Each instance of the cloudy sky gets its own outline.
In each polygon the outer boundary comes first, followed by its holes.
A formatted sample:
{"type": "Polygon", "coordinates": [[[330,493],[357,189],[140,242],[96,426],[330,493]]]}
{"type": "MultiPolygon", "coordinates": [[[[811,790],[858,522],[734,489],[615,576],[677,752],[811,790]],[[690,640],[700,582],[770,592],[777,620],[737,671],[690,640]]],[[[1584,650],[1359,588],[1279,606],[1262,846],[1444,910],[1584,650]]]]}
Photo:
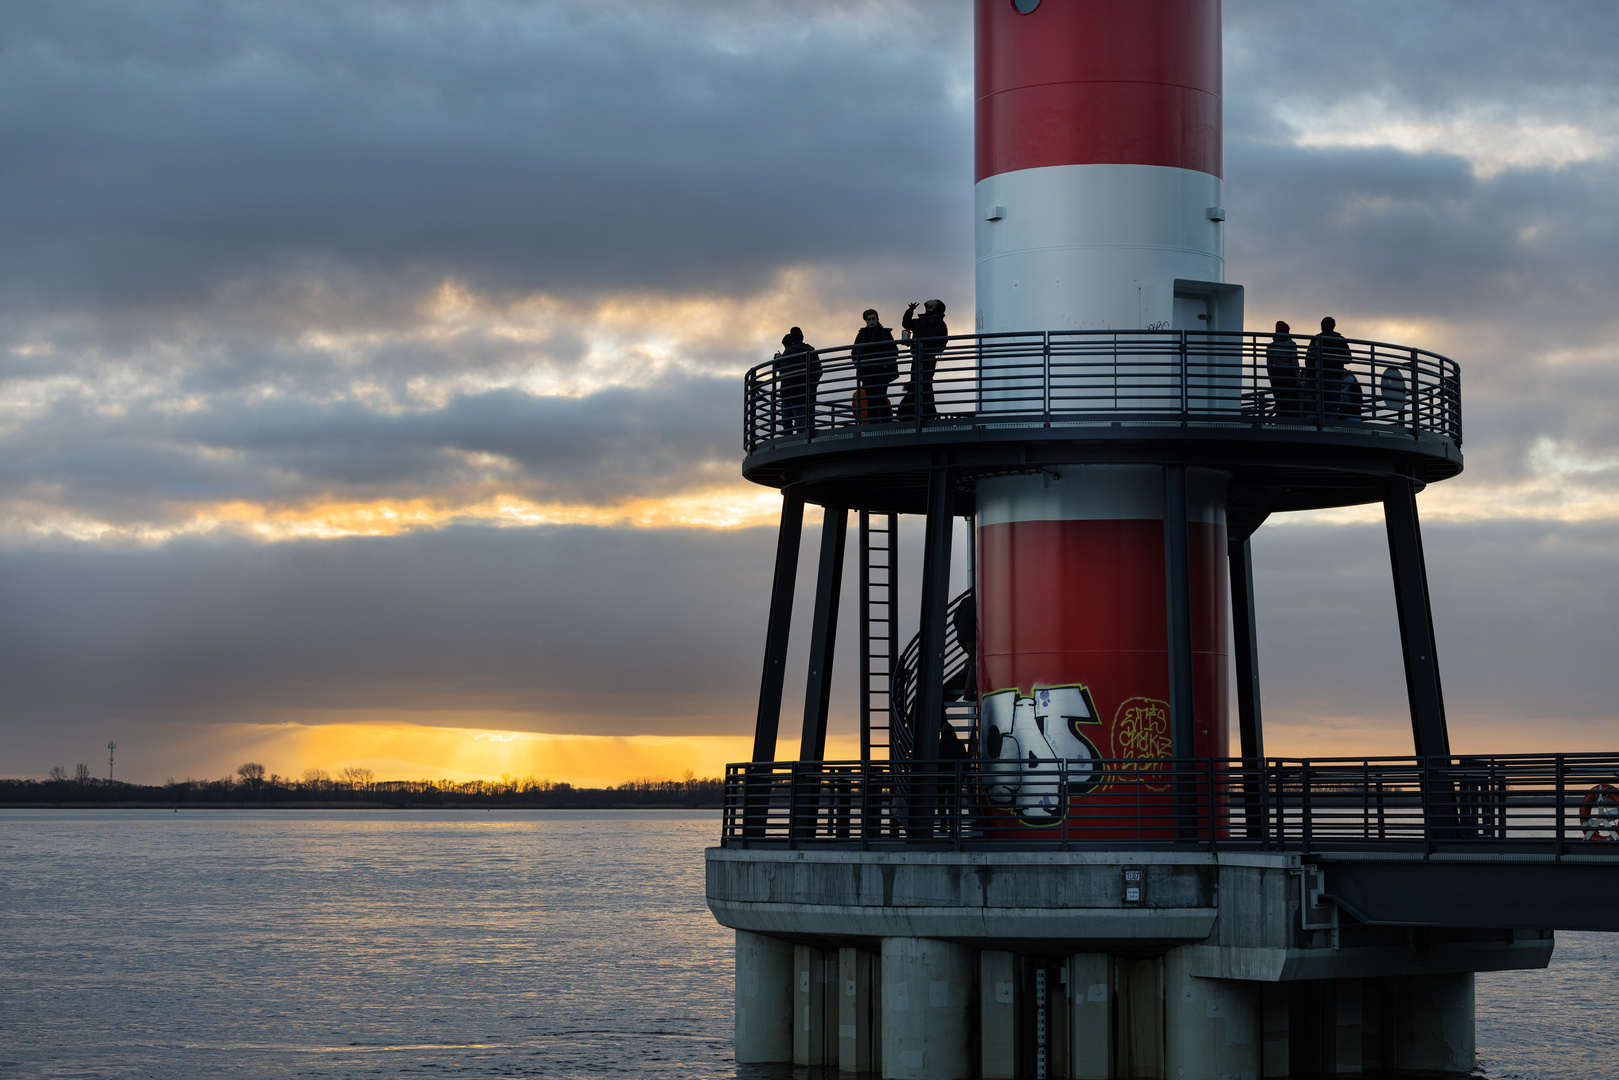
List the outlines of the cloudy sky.
{"type": "MultiPolygon", "coordinates": [[[[105,775],[105,742],[117,739],[120,777],[215,776],[252,757],[285,774],[360,762],[387,776],[525,774],[589,782],[717,768],[746,753],[779,497],[740,481],[740,374],[795,322],[817,343],[848,340],[868,304],[893,321],[906,301],[936,295],[971,309],[971,19],[967,0],[451,2],[17,0],[0,17],[0,775],[32,776],[83,760],[105,775]]],[[[1619,248],[1619,9],[1610,3],[1226,1],[1227,279],[1245,284],[1250,326],[1335,315],[1350,336],[1423,345],[1463,364],[1467,473],[1421,496],[1453,744],[1460,750],[1598,749],[1615,745],[1613,655],[1619,640],[1619,436],[1614,254],[1619,248]]],[[[1401,753],[1410,747],[1385,543],[1377,514],[1360,509],[1270,522],[1255,539],[1268,749],[1275,753],[1401,753]]],[[[853,701],[845,695],[832,748],[851,746],[853,701]]]]}

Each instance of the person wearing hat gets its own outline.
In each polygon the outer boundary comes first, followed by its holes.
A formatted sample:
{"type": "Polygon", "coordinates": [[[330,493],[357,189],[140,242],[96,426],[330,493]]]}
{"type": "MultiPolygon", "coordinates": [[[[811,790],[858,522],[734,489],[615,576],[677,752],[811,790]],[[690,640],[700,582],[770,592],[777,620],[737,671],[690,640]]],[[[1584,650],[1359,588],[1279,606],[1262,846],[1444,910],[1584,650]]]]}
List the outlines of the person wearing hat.
{"type": "Polygon", "coordinates": [[[794,325],[782,339],[783,349],[774,356],[773,371],[777,393],[782,406],[785,430],[789,434],[805,430],[813,420],[813,404],[821,373],[818,354],[814,348],[805,342],[802,330],[794,325]]]}
{"type": "Polygon", "coordinates": [[[1272,342],[1266,347],[1266,367],[1273,397],[1275,414],[1279,417],[1296,417],[1301,415],[1300,371],[1297,345],[1287,322],[1277,320],[1272,342]]]}

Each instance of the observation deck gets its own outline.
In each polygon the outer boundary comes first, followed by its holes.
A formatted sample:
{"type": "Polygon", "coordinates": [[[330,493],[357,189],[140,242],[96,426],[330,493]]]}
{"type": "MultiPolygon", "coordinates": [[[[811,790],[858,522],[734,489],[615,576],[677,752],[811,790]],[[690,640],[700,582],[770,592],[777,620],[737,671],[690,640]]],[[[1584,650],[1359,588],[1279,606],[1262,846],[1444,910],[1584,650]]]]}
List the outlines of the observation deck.
{"type": "Polygon", "coordinates": [[[947,466],[958,478],[957,513],[973,512],[972,477],[1042,470],[1067,463],[1153,462],[1198,464],[1228,471],[1233,536],[1245,535],[1269,513],[1379,502],[1390,476],[1405,476],[1420,486],[1456,475],[1463,468],[1459,365],[1420,347],[1338,338],[1334,357],[1350,379],[1306,364],[1309,339],[1294,337],[1300,368],[1275,367],[1272,334],[1145,330],[1006,333],[951,336],[929,350],[915,340],[898,342],[897,362],[864,345],[845,345],[777,358],[746,373],[744,477],[776,489],[792,485],[812,502],[882,513],[925,513],[928,471],[947,466]],[[861,408],[855,396],[862,383],[885,388],[889,410],[861,408]],[[906,394],[921,379],[921,409],[906,394]]]}

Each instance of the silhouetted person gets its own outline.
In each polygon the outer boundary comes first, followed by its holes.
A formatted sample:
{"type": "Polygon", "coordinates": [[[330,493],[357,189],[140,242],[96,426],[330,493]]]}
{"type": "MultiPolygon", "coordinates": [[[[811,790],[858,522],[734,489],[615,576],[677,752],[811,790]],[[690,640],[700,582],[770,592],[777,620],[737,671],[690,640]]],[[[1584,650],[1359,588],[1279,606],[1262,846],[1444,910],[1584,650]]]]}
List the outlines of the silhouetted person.
{"type": "Polygon", "coordinates": [[[775,355],[774,367],[777,389],[782,404],[785,427],[788,433],[805,430],[813,419],[814,399],[820,376],[819,355],[804,339],[802,330],[795,326],[782,339],[783,350],[775,355]]]}
{"type": "Polygon", "coordinates": [[[901,419],[915,418],[918,408],[923,418],[935,416],[932,382],[937,359],[946,346],[949,331],[944,319],[945,305],[941,300],[933,299],[923,304],[923,314],[917,317],[914,312],[919,305],[915,301],[908,305],[902,321],[903,328],[911,332],[913,361],[911,379],[899,408],[901,419]]]}
{"type": "Polygon", "coordinates": [[[1278,320],[1275,325],[1275,334],[1272,342],[1266,347],[1266,366],[1275,405],[1275,411],[1278,416],[1298,416],[1301,411],[1300,369],[1297,344],[1290,333],[1289,323],[1278,320]]]}
{"type": "Polygon", "coordinates": [[[1326,415],[1359,416],[1361,396],[1358,383],[1348,371],[1348,363],[1351,358],[1351,351],[1346,339],[1335,330],[1335,318],[1326,317],[1321,320],[1321,332],[1313,337],[1307,352],[1305,366],[1310,371],[1309,388],[1314,393],[1319,386],[1326,415]]]}
{"type": "Polygon", "coordinates": [[[863,313],[864,325],[858,332],[852,352],[856,368],[858,384],[855,400],[856,418],[863,423],[890,419],[892,415],[887,389],[898,377],[899,346],[894,340],[892,329],[882,326],[876,309],[868,309],[863,313]]]}

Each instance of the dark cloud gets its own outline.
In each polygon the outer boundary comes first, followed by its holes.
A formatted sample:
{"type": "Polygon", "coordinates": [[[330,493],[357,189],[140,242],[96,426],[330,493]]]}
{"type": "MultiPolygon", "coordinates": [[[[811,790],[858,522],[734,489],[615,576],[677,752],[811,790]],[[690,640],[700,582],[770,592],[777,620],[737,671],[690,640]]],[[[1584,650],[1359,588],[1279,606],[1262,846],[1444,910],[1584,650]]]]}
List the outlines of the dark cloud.
{"type": "MultiPolygon", "coordinates": [[[[1619,636],[1619,554],[1613,549],[1610,524],[1488,523],[1427,523],[1424,544],[1453,744],[1528,725],[1541,726],[1547,751],[1570,749],[1582,738],[1599,740],[1610,735],[1616,722],[1610,676],[1612,644],[1619,636]]],[[[1266,527],[1256,534],[1254,546],[1267,723],[1300,740],[1319,722],[1392,720],[1398,734],[1406,709],[1403,669],[1385,536],[1380,526],[1266,527]]],[[[1409,753],[1409,742],[1381,749],[1381,733],[1367,722],[1366,753],[1409,753]]]]}
{"type": "Polygon", "coordinates": [[[1239,122],[1284,104],[1338,102],[1363,96],[1422,110],[1471,109],[1496,105],[1556,107],[1582,111],[1615,99],[1619,63],[1609,43],[1619,34],[1619,11],[1604,0],[1557,0],[1529,5],[1509,0],[1428,0],[1418,5],[1399,0],[1363,0],[1354,4],[1298,3],[1294,0],[1234,0],[1225,4],[1228,103],[1235,99],[1239,122]]]}
{"type": "Polygon", "coordinates": [[[511,727],[604,734],[731,733],[742,729],[759,664],[757,642],[768,602],[772,536],[765,531],[643,530],[572,528],[459,529],[387,539],[264,545],[239,541],[181,541],[150,548],[64,545],[0,554],[0,597],[8,616],[0,627],[0,709],[19,729],[60,724],[79,729],[111,718],[200,722],[261,718],[278,710],[396,709],[423,712],[495,710],[513,713],[511,727]]]}
{"type": "Polygon", "coordinates": [[[52,305],[190,305],[233,279],[297,278],[338,267],[416,287],[451,275],[493,291],[743,287],[785,264],[848,259],[853,251],[903,246],[919,258],[960,257],[967,232],[970,132],[967,104],[950,90],[964,75],[966,14],[907,22],[905,9],[845,6],[748,18],[728,6],[469,3],[25,3],[8,8],[0,81],[0,133],[9,150],[0,172],[0,277],[9,293],[52,305]]]}
{"type": "MultiPolygon", "coordinates": [[[[303,718],[333,721],[349,711],[398,710],[443,724],[456,714],[502,713],[504,728],[591,734],[745,734],[751,731],[775,537],[769,528],[733,532],[548,527],[533,529],[455,529],[388,539],[280,543],[185,540],[148,548],[63,544],[0,552],[0,715],[39,760],[0,762],[0,772],[38,771],[75,753],[113,720],[136,725],[303,718]]],[[[1619,563],[1607,524],[1428,524],[1425,539],[1453,740],[1462,747],[1537,725],[1548,750],[1590,747],[1614,724],[1607,660],[1619,628],[1619,563]]],[[[1276,745],[1299,747],[1329,732],[1334,753],[1407,753],[1403,675],[1384,535],[1378,526],[1265,527],[1255,541],[1264,708],[1276,745]]],[[[789,757],[796,747],[817,529],[807,529],[779,746],[789,757]]],[[[853,733],[854,607],[847,594],[839,649],[836,730],[853,733]]],[[[907,530],[902,637],[915,633],[916,539],[907,530]]],[[[174,745],[170,767],[184,769],[184,746],[174,745]]]]}
{"type": "Polygon", "coordinates": [[[282,505],[322,499],[353,501],[431,497],[448,490],[498,484],[501,491],[547,501],[609,505],[626,498],[671,495],[732,480],[740,445],[741,386],[737,378],[676,375],[636,387],[609,388],[581,397],[540,396],[509,389],[454,396],[440,407],[385,411],[346,401],[322,405],[297,398],[264,403],[218,398],[202,409],[177,413],[151,404],[110,415],[63,403],[0,438],[0,473],[8,502],[45,496],[64,509],[119,523],[188,518],[195,505],[242,499],[282,505]]]}

